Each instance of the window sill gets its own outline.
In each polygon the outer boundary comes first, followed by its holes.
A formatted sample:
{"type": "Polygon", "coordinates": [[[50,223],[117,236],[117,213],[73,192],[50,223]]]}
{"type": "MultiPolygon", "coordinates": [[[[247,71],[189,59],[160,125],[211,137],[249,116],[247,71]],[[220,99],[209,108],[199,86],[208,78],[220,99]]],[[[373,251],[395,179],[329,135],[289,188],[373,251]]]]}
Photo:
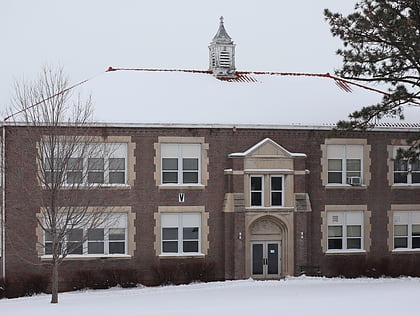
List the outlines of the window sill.
{"type": "Polygon", "coordinates": [[[358,185],[340,184],[328,184],[324,187],[327,189],[367,189],[367,185],[358,185]]]}
{"type": "Polygon", "coordinates": [[[187,254],[178,254],[173,253],[169,254],[160,254],[159,257],[161,259],[179,259],[198,258],[204,258],[205,256],[206,255],[201,253],[193,254],[195,253],[187,254]]]}
{"type": "Polygon", "coordinates": [[[353,255],[351,254],[358,255],[365,254],[367,253],[366,250],[328,250],[324,253],[327,255],[350,255],[348,254],[353,255]]]}
{"type": "Polygon", "coordinates": [[[420,248],[416,249],[402,248],[398,248],[400,249],[394,249],[392,250],[392,254],[420,254],[420,248]]]}
{"type": "MultiPolygon", "coordinates": [[[[108,259],[131,259],[132,257],[131,255],[119,254],[102,255],[98,254],[99,255],[69,255],[64,258],[64,260],[89,260],[108,259]]],[[[52,255],[42,255],[40,257],[42,261],[47,261],[52,260],[52,255]]]]}
{"type": "Polygon", "coordinates": [[[204,190],[205,188],[205,186],[201,184],[161,184],[157,187],[159,187],[159,189],[175,189],[196,190],[204,190]]]}
{"type": "MultiPolygon", "coordinates": [[[[131,189],[132,187],[131,185],[127,184],[92,184],[90,185],[63,185],[59,188],[65,190],[78,190],[97,189],[131,189]]],[[[42,189],[46,189],[47,188],[43,185],[42,189]]]]}

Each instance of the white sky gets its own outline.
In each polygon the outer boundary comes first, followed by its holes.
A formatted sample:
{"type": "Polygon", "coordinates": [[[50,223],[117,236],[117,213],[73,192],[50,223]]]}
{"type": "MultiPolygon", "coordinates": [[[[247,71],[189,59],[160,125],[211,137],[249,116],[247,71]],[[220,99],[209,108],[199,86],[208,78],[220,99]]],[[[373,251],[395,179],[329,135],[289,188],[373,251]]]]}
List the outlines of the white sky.
{"type": "Polygon", "coordinates": [[[138,67],[157,68],[208,69],[208,45],[218,29],[219,16],[225,16],[225,28],[236,44],[236,66],[238,70],[297,72],[334,72],[342,60],[334,53],[341,44],[337,38],[333,38],[323,17],[323,8],[350,14],[356,1],[318,0],[285,1],[271,0],[212,1],[178,0],[131,1],[85,0],[60,1],[54,0],[1,0],[0,5],[1,54],[0,63],[0,107],[1,113],[9,105],[14,81],[23,78],[34,79],[43,65],[63,66],[73,83],[95,77],[82,91],[92,94],[97,118],[103,121],[134,122],[295,123],[335,122],[337,118],[345,118],[348,112],[377,101],[379,97],[369,92],[347,94],[336,88],[333,82],[319,82],[324,79],[278,78],[262,78],[261,83],[243,85],[227,83],[191,75],[136,73],[137,74],[104,73],[108,66],[134,68],[138,67]],[[306,114],[315,108],[324,110],[317,116],[306,114]],[[218,107],[214,105],[221,97],[230,99],[218,107]],[[127,84],[134,86],[128,91],[127,84]]]}

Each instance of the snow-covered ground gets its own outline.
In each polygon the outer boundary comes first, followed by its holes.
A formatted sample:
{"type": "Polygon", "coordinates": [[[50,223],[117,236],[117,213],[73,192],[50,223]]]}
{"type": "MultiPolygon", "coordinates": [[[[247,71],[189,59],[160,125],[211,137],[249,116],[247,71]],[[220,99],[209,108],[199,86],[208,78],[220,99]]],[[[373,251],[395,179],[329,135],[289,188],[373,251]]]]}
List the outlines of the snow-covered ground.
{"type": "Polygon", "coordinates": [[[58,306],[49,304],[50,295],[43,295],[7,300],[0,300],[0,314],[9,315],[39,315],[71,315],[96,314],[100,315],[117,314],[195,314],[228,315],[237,314],[245,315],[258,314],[268,315],[275,314],[352,314],[370,314],[393,315],[414,314],[418,312],[418,300],[420,296],[420,278],[382,279],[335,279],[298,277],[277,281],[257,281],[249,280],[220,282],[149,288],[115,289],[80,292],[60,293],[58,306]]]}

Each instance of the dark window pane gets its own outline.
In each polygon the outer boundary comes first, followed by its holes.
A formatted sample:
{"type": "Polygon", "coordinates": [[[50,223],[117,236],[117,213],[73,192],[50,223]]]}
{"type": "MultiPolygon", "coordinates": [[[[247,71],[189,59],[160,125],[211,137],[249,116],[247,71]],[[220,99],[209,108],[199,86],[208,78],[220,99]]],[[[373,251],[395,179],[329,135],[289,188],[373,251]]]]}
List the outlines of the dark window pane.
{"type": "Polygon", "coordinates": [[[88,253],[91,254],[103,254],[104,252],[104,243],[102,242],[88,242],[88,253]]]}
{"type": "Polygon", "coordinates": [[[82,243],[78,242],[68,242],[67,244],[67,248],[68,254],[78,255],[82,255],[83,253],[83,248],[82,243]]]}
{"type": "Polygon", "coordinates": [[[398,173],[394,172],[394,183],[407,183],[407,173],[398,173]]]}
{"type": "Polygon", "coordinates": [[[112,184],[124,184],[125,182],[125,173],[123,172],[110,172],[109,175],[109,183],[112,184]]]}
{"type": "Polygon", "coordinates": [[[184,172],[183,175],[183,183],[194,183],[194,184],[198,183],[198,173],[196,172],[184,172]]]}
{"type": "Polygon", "coordinates": [[[348,225],[347,228],[347,237],[360,237],[361,235],[361,226],[359,225],[348,225]]]}
{"type": "Polygon", "coordinates": [[[394,225],[394,235],[397,236],[408,236],[408,225],[394,225]]]}
{"type": "Polygon", "coordinates": [[[59,171],[46,171],[45,174],[45,179],[47,183],[62,183],[63,181],[63,177],[62,175],[63,173],[59,171]]]}
{"type": "Polygon", "coordinates": [[[328,249],[340,249],[344,248],[342,246],[342,239],[328,239],[328,249]]]}
{"type": "Polygon", "coordinates": [[[71,171],[73,172],[67,172],[67,183],[70,184],[81,184],[82,182],[82,172],[75,172],[71,171]]]}
{"type": "Polygon", "coordinates": [[[411,163],[411,170],[414,171],[420,171],[420,161],[415,161],[411,163]]]}
{"type": "Polygon", "coordinates": [[[103,241],[104,239],[104,229],[102,228],[98,228],[96,229],[89,229],[88,232],[88,240],[91,241],[103,241]]]}
{"type": "Polygon", "coordinates": [[[361,239],[359,238],[356,238],[352,239],[347,239],[347,249],[361,249],[361,239]]]}
{"type": "Polygon", "coordinates": [[[340,172],[328,172],[328,183],[337,183],[341,184],[342,182],[342,173],[340,172]]]}
{"type": "Polygon", "coordinates": [[[109,253],[112,254],[125,254],[125,243],[123,242],[110,242],[109,245],[109,253]]]}
{"type": "Polygon", "coordinates": [[[252,274],[260,275],[263,274],[263,244],[253,244],[252,247],[252,274]]]}
{"type": "Polygon", "coordinates": [[[112,170],[125,170],[125,159],[123,158],[109,158],[109,169],[112,170]]]}
{"type": "Polygon", "coordinates": [[[67,165],[67,169],[70,170],[82,170],[83,168],[83,159],[81,158],[70,158],[68,161],[67,165]]]}
{"type": "Polygon", "coordinates": [[[394,248],[407,248],[408,246],[408,238],[404,237],[395,237],[394,240],[394,248]]]}
{"type": "Polygon", "coordinates": [[[342,226],[328,226],[328,237],[343,237],[342,226]]]}
{"type": "Polygon", "coordinates": [[[46,242],[51,241],[52,241],[52,238],[50,230],[46,231],[45,232],[45,240],[46,242]]]}
{"type": "Polygon", "coordinates": [[[123,228],[110,228],[109,231],[109,240],[125,240],[125,229],[123,228]]]}
{"type": "Polygon", "coordinates": [[[81,229],[71,229],[68,236],[68,241],[72,242],[77,241],[82,241],[83,239],[83,230],[81,229]]]}
{"type": "Polygon", "coordinates": [[[251,177],[251,190],[256,190],[261,191],[262,189],[262,177],[251,177]]]}
{"type": "Polygon", "coordinates": [[[187,228],[183,228],[183,238],[184,240],[188,240],[195,239],[195,240],[199,238],[199,228],[197,227],[191,227],[187,228]]]}
{"type": "Polygon", "coordinates": [[[176,241],[163,241],[162,246],[163,247],[162,250],[163,253],[177,253],[178,251],[178,242],[176,241]]]}
{"type": "Polygon", "coordinates": [[[198,241],[183,241],[183,252],[198,252],[198,241]]]}
{"type": "Polygon", "coordinates": [[[342,170],[342,160],[340,159],[328,159],[328,171],[337,171],[341,172],[342,170]]]}
{"type": "Polygon", "coordinates": [[[413,171],[412,176],[412,183],[420,183],[420,173],[416,173],[418,172],[414,173],[413,171]]]}
{"type": "Polygon", "coordinates": [[[420,238],[418,237],[413,237],[412,240],[412,247],[413,249],[418,248],[420,248],[420,238]]]}
{"type": "Polygon", "coordinates": [[[178,228],[162,228],[162,236],[163,240],[177,240],[178,238],[178,228]]]}
{"type": "Polygon", "coordinates": [[[44,247],[45,253],[45,255],[51,255],[52,253],[52,243],[45,243],[44,247]]]}
{"type": "Polygon", "coordinates": [[[163,183],[178,183],[178,173],[176,172],[164,172],[163,175],[163,183]]]}
{"type": "Polygon", "coordinates": [[[282,193],[280,192],[272,192],[271,195],[272,206],[282,206],[282,193]]]}
{"type": "Polygon", "coordinates": [[[196,158],[184,158],[183,161],[183,170],[198,170],[198,159],[196,158]]]}
{"type": "Polygon", "coordinates": [[[165,170],[178,170],[178,159],[174,158],[163,158],[162,161],[162,169],[165,170]]]}
{"type": "Polygon", "coordinates": [[[271,189],[274,190],[282,190],[282,177],[271,177],[271,189]]]}
{"type": "Polygon", "coordinates": [[[104,183],[104,173],[102,172],[88,172],[88,182],[91,183],[104,183]]]}
{"type": "Polygon", "coordinates": [[[261,192],[252,192],[251,195],[251,206],[262,206],[262,196],[261,192]]]}
{"type": "Polygon", "coordinates": [[[347,159],[346,162],[347,172],[360,172],[361,170],[361,160],[357,159],[347,159]]]}
{"type": "Polygon", "coordinates": [[[408,164],[407,160],[394,160],[394,171],[407,171],[408,169],[408,164]]]}
{"type": "Polygon", "coordinates": [[[104,170],[104,159],[102,158],[89,158],[88,161],[88,170],[104,170]]]}

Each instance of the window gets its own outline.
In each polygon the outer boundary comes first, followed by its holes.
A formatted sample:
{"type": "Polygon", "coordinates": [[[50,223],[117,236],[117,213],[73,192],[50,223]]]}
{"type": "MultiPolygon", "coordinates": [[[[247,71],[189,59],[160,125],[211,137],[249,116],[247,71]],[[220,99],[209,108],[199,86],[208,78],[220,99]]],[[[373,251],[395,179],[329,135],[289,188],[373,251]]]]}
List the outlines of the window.
{"type": "Polygon", "coordinates": [[[360,185],[362,182],[363,145],[327,145],[328,169],[328,184],[341,184],[360,185]]]}
{"type": "Polygon", "coordinates": [[[122,185],[127,184],[127,143],[110,143],[108,144],[95,144],[90,148],[83,148],[84,154],[76,154],[65,161],[62,159],[45,159],[45,165],[46,179],[47,183],[61,183],[65,185],[88,185],[92,184],[97,185],[103,184],[118,185],[122,185]]]}
{"type": "Polygon", "coordinates": [[[402,159],[396,160],[397,153],[398,149],[402,148],[404,147],[394,147],[393,150],[393,168],[394,168],[393,172],[394,184],[420,184],[420,161],[414,161],[410,163],[407,159],[402,159]]]}
{"type": "Polygon", "coordinates": [[[270,180],[271,190],[270,188],[271,194],[271,206],[283,206],[283,177],[281,176],[271,176],[270,180]]]}
{"type": "Polygon", "coordinates": [[[201,231],[201,213],[161,213],[161,250],[162,254],[175,255],[182,255],[199,254],[201,251],[201,239],[200,235],[201,231]]]}
{"type": "Polygon", "coordinates": [[[250,180],[251,188],[250,186],[251,197],[251,205],[252,207],[263,206],[263,176],[252,176],[251,175],[250,180]]]}
{"type": "Polygon", "coordinates": [[[162,178],[161,180],[163,184],[174,184],[181,185],[200,184],[200,158],[201,144],[162,144],[161,148],[162,168],[162,178]]]}
{"type": "Polygon", "coordinates": [[[394,211],[394,249],[420,249],[420,211],[394,211]]]}
{"type": "MultiPolygon", "coordinates": [[[[82,228],[82,227],[69,230],[62,244],[58,245],[69,255],[102,255],[123,254],[127,254],[127,214],[123,213],[110,214],[106,221],[100,226],[90,229],[82,228]]],[[[44,241],[45,255],[52,255],[52,240],[51,233],[48,231],[44,233],[44,241]]]]}
{"type": "Polygon", "coordinates": [[[283,185],[284,187],[284,175],[250,175],[250,207],[284,207],[283,185]]]}
{"type": "Polygon", "coordinates": [[[363,250],[363,211],[329,211],[327,214],[328,228],[327,226],[328,244],[328,250],[363,250]]]}

